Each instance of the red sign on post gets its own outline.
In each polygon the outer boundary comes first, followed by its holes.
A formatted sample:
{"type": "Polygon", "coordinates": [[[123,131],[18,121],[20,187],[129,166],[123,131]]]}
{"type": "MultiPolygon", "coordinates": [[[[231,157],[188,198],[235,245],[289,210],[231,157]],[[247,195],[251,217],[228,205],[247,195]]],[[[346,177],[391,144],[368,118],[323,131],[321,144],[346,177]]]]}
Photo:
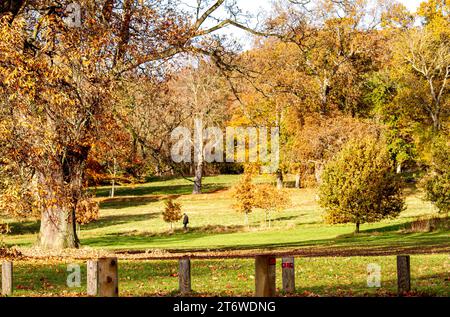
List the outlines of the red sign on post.
{"type": "Polygon", "coordinates": [[[294,263],[282,263],[282,268],[294,268],[294,263]]]}
{"type": "Polygon", "coordinates": [[[269,260],[269,265],[276,265],[276,258],[274,257],[270,257],[269,260]]]}

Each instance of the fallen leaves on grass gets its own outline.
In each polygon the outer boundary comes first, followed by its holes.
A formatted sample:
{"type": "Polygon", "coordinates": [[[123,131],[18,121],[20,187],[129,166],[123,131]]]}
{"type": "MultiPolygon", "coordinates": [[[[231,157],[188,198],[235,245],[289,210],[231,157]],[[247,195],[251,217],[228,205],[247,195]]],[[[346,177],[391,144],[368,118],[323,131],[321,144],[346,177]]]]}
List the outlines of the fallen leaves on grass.
{"type": "Polygon", "coordinates": [[[18,250],[15,248],[0,247],[0,259],[12,260],[13,259],[18,259],[22,258],[23,254],[18,250]]]}
{"type": "Polygon", "coordinates": [[[110,252],[105,250],[101,250],[85,247],[78,249],[51,250],[45,250],[38,247],[18,247],[19,252],[26,258],[35,259],[50,259],[57,260],[84,259],[95,259],[103,257],[114,256],[114,254],[110,252]]]}

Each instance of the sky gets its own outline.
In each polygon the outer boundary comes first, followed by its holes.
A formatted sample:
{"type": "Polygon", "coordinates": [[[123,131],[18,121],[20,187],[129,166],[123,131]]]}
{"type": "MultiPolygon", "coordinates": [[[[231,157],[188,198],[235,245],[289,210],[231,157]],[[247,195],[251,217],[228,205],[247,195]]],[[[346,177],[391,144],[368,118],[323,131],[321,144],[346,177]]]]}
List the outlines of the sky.
{"type": "MultiPolygon", "coordinates": [[[[237,5],[241,8],[243,12],[248,12],[252,14],[255,14],[262,11],[267,11],[271,9],[272,3],[277,0],[237,0],[237,5]]],[[[233,27],[229,27],[222,31],[223,33],[233,35],[234,38],[238,38],[244,47],[249,47],[250,37],[246,32],[233,27]]],[[[415,12],[418,7],[423,0],[396,0],[403,4],[411,11],[415,12]]]]}
{"type": "MultiPolygon", "coordinates": [[[[261,8],[265,9],[269,9],[273,0],[238,0],[238,4],[242,9],[247,11],[254,12],[261,8]]],[[[413,11],[415,11],[419,5],[423,0],[396,0],[403,4],[409,9],[413,11]]]]}

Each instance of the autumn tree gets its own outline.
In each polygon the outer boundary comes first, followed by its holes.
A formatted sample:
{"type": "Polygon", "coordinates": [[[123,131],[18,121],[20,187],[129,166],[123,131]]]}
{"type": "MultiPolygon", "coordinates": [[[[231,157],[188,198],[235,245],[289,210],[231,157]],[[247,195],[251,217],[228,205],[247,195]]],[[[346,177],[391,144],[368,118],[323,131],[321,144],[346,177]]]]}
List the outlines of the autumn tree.
{"type": "Polygon", "coordinates": [[[187,121],[192,115],[188,110],[183,108],[177,100],[174,90],[171,86],[169,78],[156,80],[144,75],[136,75],[126,81],[122,81],[115,95],[116,105],[116,116],[120,124],[129,136],[128,156],[127,160],[130,167],[130,172],[136,177],[141,178],[150,174],[159,176],[171,171],[170,145],[170,135],[173,130],[187,121]]]}
{"type": "Polygon", "coordinates": [[[302,128],[298,130],[290,145],[289,156],[291,164],[300,164],[304,166],[313,165],[314,177],[317,183],[321,184],[323,170],[325,165],[336,156],[349,140],[364,136],[370,136],[375,137],[381,134],[381,128],[368,120],[356,119],[348,116],[338,115],[328,118],[322,118],[316,115],[306,117],[302,128]]]}
{"type": "Polygon", "coordinates": [[[165,204],[163,212],[163,219],[165,222],[170,224],[171,230],[173,230],[173,224],[176,222],[181,220],[183,216],[182,213],[181,208],[181,204],[173,201],[172,199],[168,199],[165,203],[165,204]]]}
{"type": "Polygon", "coordinates": [[[356,225],[356,234],[360,231],[360,224],[376,222],[386,218],[396,218],[405,207],[400,184],[395,175],[392,162],[385,145],[374,138],[365,138],[350,141],[335,159],[328,163],[323,174],[323,182],[319,189],[320,204],[326,211],[325,220],[331,224],[352,223],[356,225]]]}
{"type": "MultiPolygon", "coordinates": [[[[197,67],[187,67],[181,70],[178,75],[171,80],[170,85],[172,90],[174,101],[178,108],[182,110],[188,119],[182,123],[193,131],[189,140],[193,150],[193,158],[192,162],[194,170],[193,190],[193,194],[202,194],[202,182],[204,166],[208,163],[212,163],[206,152],[208,144],[216,144],[221,141],[210,129],[215,128],[224,129],[229,117],[229,107],[232,98],[226,80],[214,64],[203,59],[196,60],[197,67]]],[[[223,158],[223,153],[217,153],[220,157],[223,158]]]]}
{"type": "Polygon", "coordinates": [[[450,145],[447,138],[441,136],[435,140],[431,151],[432,161],[428,172],[421,181],[420,185],[425,192],[425,199],[433,203],[441,213],[448,213],[450,210],[450,145]]]}
{"type": "Polygon", "coordinates": [[[233,188],[232,193],[235,202],[232,207],[238,212],[244,214],[244,224],[248,226],[249,224],[248,220],[248,216],[253,210],[256,206],[255,195],[255,190],[256,188],[252,181],[253,179],[254,171],[252,168],[246,167],[246,171],[245,171],[237,185],[233,188]]]}
{"type": "Polygon", "coordinates": [[[265,223],[266,227],[268,222],[269,229],[271,226],[271,218],[273,212],[280,212],[284,210],[289,207],[291,203],[290,198],[288,192],[284,189],[279,189],[271,185],[266,184],[264,185],[260,185],[256,187],[254,201],[255,199],[255,207],[262,209],[265,213],[265,223]]]}
{"type": "Polygon", "coordinates": [[[396,67],[393,73],[401,82],[398,98],[398,102],[409,108],[409,111],[415,119],[425,125],[431,125],[434,133],[443,129],[447,123],[450,109],[449,92],[448,82],[450,78],[450,22],[448,18],[448,5],[443,1],[431,0],[422,4],[418,12],[419,17],[423,17],[425,22],[422,27],[410,29],[402,33],[395,45],[395,52],[394,57],[397,62],[392,66],[396,67]],[[420,115],[425,119],[420,121],[420,115]]]}
{"type": "Polygon", "coordinates": [[[400,88],[395,79],[390,76],[387,70],[384,70],[370,75],[366,83],[367,92],[365,94],[365,100],[371,107],[374,121],[379,123],[383,128],[383,133],[385,137],[390,154],[395,163],[397,173],[401,173],[405,164],[409,162],[413,163],[417,157],[417,151],[415,141],[416,131],[411,116],[404,110],[404,106],[396,100],[397,95],[400,88]]]}
{"type": "MultiPolygon", "coordinates": [[[[277,184],[282,185],[283,174],[289,171],[296,174],[298,185],[301,177],[300,171],[307,169],[310,162],[302,162],[298,160],[298,139],[308,140],[308,136],[301,138],[301,132],[312,116],[318,122],[338,116],[361,117],[370,117],[370,106],[364,98],[368,74],[381,68],[385,49],[385,36],[376,29],[381,22],[382,14],[390,11],[391,7],[385,7],[378,3],[374,5],[368,1],[326,1],[314,2],[294,1],[280,2],[274,5],[274,10],[265,22],[266,32],[272,35],[269,39],[257,39],[255,48],[243,54],[240,61],[255,72],[247,76],[238,87],[239,100],[233,121],[253,125],[277,126],[280,130],[280,168],[277,172],[277,184]]],[[[320,175],[322,167],[317,159],[316,174],[320,175]]],[[[315,130],[324,129],[318,123],[315,130]]]]}
{"type": "Polygon", "coordinates": [[[214,53],[227,51],[214,32],[231,24],[241,28],[242,17],[222,0],[212,1],[197,1],[198,7],[194,14],[183,12],[177,1],[124,1],[108,0],[103,2],[82,0],[78,1],[81,8],[81,26],[69,27],[65,22],[66,8],[71,1],[44,1],[14,1],[0,8],[0,63],[1,147],[2,165],[8,166],[6,177],[13,179],[2,193],[1,201],[16,202],[8,205],[9,210],[24,213],[38,213],[41,217],[39,245],[50,250],[79,246],[76,234],[76,212],[79,202],[85,198],[85,175],[86,163],[105,119],[115,118],[111,100],[118,82],[138,73],[145,73],[156,78],[161,77],[157,71],[162,63],[172,60],[181,53],[208,54],[211,58],[220,59],[220,54],[214,53]],[[220,9],[232,15],[220,22],[209,18],[220,9]],[[16,191],[10,190],[10,186],[21,187],[16,191]]]}

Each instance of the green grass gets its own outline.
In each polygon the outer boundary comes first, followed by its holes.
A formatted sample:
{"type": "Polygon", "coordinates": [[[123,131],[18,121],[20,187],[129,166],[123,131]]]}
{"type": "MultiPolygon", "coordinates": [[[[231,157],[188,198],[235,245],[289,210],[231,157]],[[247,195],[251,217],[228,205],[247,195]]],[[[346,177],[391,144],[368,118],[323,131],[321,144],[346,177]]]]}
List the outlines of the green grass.
{"type": "MultiPolygon", "coordinates": [[[[325,225],[322,220],[322,211],[315,200],[316,194],[315,189],[290,189],[293,205],[288,210],[273,215],[272,229],[264,227],[264,212],[256,210],[250,215],[250,230],[243,225],[244,217],[232,209],[233,200],[230,192],[224,189],[237,181],[238,176],[225,175],[205,178],[204,184],[207,194],[196,196],[190,194],[193,185],[185,179],[175,179],[119,188],[115,199],[104,199],[101,204],[100,219],[93,223],[83,226],[79,234],[83,245],[103,249],[176,249],[181,250],[196,249],[236,249],[302,247],[307,246],[359,246],[363,247],[399,245],[404,246],[423,245],[421,246],[439,245],[450,241],[449,231],[444,231],[429,233],[403,233],[402,229],[417,217],[436,213],[430,205],[420,199],[420,193],[410,192],[407,197],[407,210],[403,212],[399,218],[362,226],[362,234],[353,236],[354,225],[325,225]],[[165,195],[170,195],[182,203],[183,211],[189,215],[191,229],[187,234],[181,230],[181,222],[175,232],[170,234],[168,224],[163,222],[161,214],[165,195]]],[[[3,239],[10,245],[29,246],[35,242],[39,226],[38,222],[11,222],[12,233],[3,239]]],[[[257,182],[269,182],[274,180],[267,177],[259,177],[257,182]]],[[[97,192],[100,196],[108,192],[108,188],[100,188],[97,192]]]]}
{"type": "MultiPolygon", "coordinates": [[[[314,250],[349,249],[390,251],[401,253],[408,248],[449,247],[450,238],[449,231],[407,233],[403,230],[419,216],[436,214],[431,205],[421,200],[421,194],[413,190],[407,190],[407,208],[397,219],[362,225],[362,234],[354,235],[354,225],[325,225],[322,219],[323,211],[317,206],[315,189],[289,189],[294,204],[286,211],[274,215],[271,229],[264,227],[264,213],[256,210],[250,215],[250,229],[243,225],[244,216],[232,210],[233,199],[227,189],[238,180],[238,176],[225,175],[204,178],[205,195],[191,195],[192,183],[183,179],[173,179],[117,188],[115,199],[107,199],[108,187],[97,188],[97,194],[101,201],[100,220],[81,227],[80,236],[82,245],[98,249],[121,250],[165,249],[173,252],[204,251],[215,249],[231,250],[270,249],[279,251],[300,248],[308,248],[314,250]],[[183,212],[189,213],[191,229],[186,234],[179,223],[174,233],[170,233],[168,224],[163,222],[161,214],[164,198],[173,197],[183,205],[183,212]]],[[[314,258],[300,257],[296,259],[297,296],[390,296],[396,293],[396,265],[394,256],[352,257],[327,257],[314,258]],[[382,267],[382,288],[367,288],[367,266],[372,262],[382,267]]],[[[193,289],[196,295],[221,296],[248,296],[254,293],[254,261],[250,259],[222,259],[218,260],[192,260],[193,289]]],[[[176,295],[178,286],[177,261],[171,260],[132,261],[119,260],[120,296],[159,296],[176,295]]],[[[67,264],[53,261],[36,261],[20,260],[15,263],[15,296],[83,296],[85,292],[85,265],[80,261],[83,279],[81,288],[70,289],[66,286],[67,264]]],[[[412,286],[414,295],[449,296],[449,254],[421,254],[411,256],[412,286]]],[[[34,221],[17,222],[10,219],[12,233],[3,239],[8,245],[31,246],[37,237],[40,222],[34,221]]],[[[280,289],[281,266],[277,265],[277,284],[280,289]]],[[[272,182],[273,178],[259,177],[257,182],[272,182]]]]}
{"type": "MultiPolygon", "coordinates": [[[[194,196],[190,194],[193,185],[185,179],[174,179],[118,188],[116,192],[118,196],[113,199],[102,198],[100,220],[82,227],[79,234],[82,245],[102,249],[161,249],[184,250],[233,249],[272,248],[276,249],[314,246],[357,247],[366,248],[385,247],[437,246],[449,244],[450,236],[448,230],[428,233],[405,233],[401,231],[419,216],[436,214],[429,204],[420,199],[420,193],[409,190],[407,198],[407,209],[396,220],[388,220],[373,224],[362,225],[361,235],[353,235],[354,225],[325,225],[322,219],[323,211],[319,208],[315,199],[316,193],[314,189],[290,189],[293,205],[288,210],[273,215],[272,229],[264,227],[264,212],[256,210],[250,215],[250,230],[243,225],[244,217],[232,209],[233,200],[229,191],[224,189],[236,182],[239,176],[225,175],[204,178],[204,184],[207,194],[194,196]],[[181,223],[177,225],[178,230],[173,233],[169,233],[169,225],[163,222],[161,214],[166,195],[170,195],[182,204],[184,212],[189,215],[191,230],[186,233],[181,230],[181,223]]],[[[36,240],[39,222],[11,222],[12,233],[4,238],[5,242],[10,245],[29,246],[36,240]]],[[[107,193],[110,188],[101,188],[96,192],[101,196],[107,193]]],[[[257,182],[268,182],[274,179],[267,177],[259,177],[257,182]]]]}
{"type": "MultiPolygon", "coordinates": [[[[367,257],[335,258],[331,257],[319,258],[297,258],[295,263],[296,279],[296,296],[396,296],[396,264],[394,256],[384,257],[367,257]],[[381,288],[368,288],[367,283],[367,265],[373,263],[378,264],[381,268],[381,288]]],[[[254,260],[248,259],[231,260],[192,260],[192,287],[195,295],[222,296],[252,296],[254,291],[254,260]]],[[[15,281],[14,296],[84,296],[86,292],[86,272],[84,263],[77,262],[81,267],[82,279],[81,288],[70,288],[66,287],[67,271],[67,263],[57,263],[46,261],[20,261],[15,264],[15,281]]],[[[179,264],[175,261],[161,261],[119,261],[119,288],[120,296],[165,296],[177,294],[178,285],[177,268],[179,264]]],[[[411,257],[411,282],[413,294],[423,296],[448,296],[450,292],[449,277],[450,260],[448,255],[417,255],[411,257]]],[[[277,287],[279,292],[281,288],[281,269],[278,261],[277,270],[277,287]]]]}

